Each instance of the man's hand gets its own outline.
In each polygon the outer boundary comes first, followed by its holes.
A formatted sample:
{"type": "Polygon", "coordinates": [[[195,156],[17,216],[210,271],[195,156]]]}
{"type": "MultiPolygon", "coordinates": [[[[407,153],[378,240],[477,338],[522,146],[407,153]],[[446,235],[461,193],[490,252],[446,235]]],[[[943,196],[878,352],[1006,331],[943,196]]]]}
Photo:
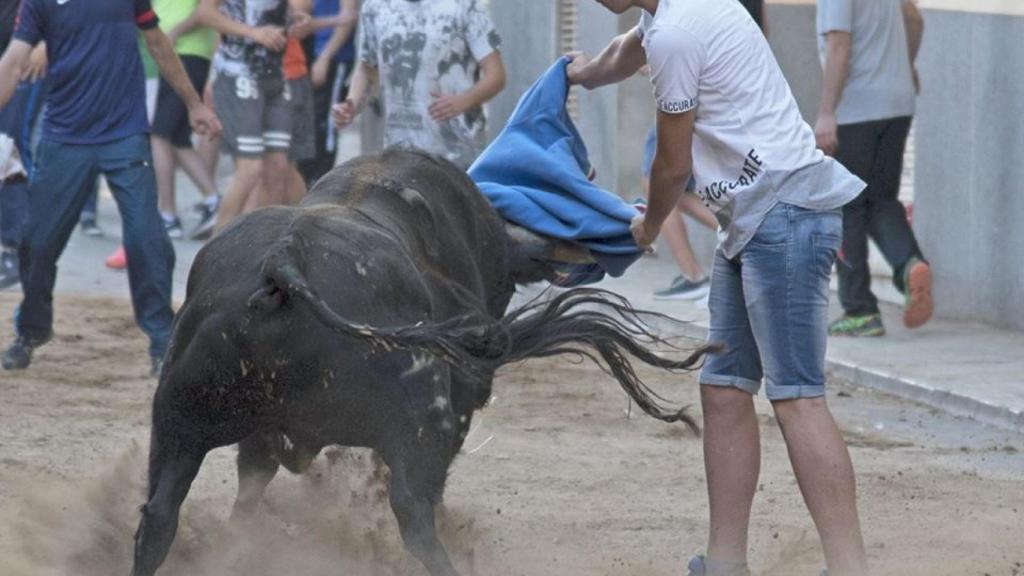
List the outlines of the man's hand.
{"type": "Polygon", "coordinates": [[[658,231],[651,232],[648,228],[645,214],[641,214],[634,217],[630,226],[630,230],[637,245],[640,249],[646,252],[650,252],[654,243],[658,236],[658,231]]]}
{"type": "Polygon", "coordinates": [[[359,106],[351,99],[346,99],[345,101],[334,105],[332,108],[331,115],[337,129],[340,130],[350,125],[359,114],[359,106]]]}
{"type": "Polygon", "coordinates": [[[326,82],[331,64],[330,59],[319,57],[314,62],[311,68],[310,73],[311,82],[315,88],[321,88],[326,82]]]}
{"type": "Polygon", "coordinates": [[[250,35],[250,39],[259,44],[272,51],[277,52],[283,51],[287,43],[287,39],[283,28],[275,26],[262,26],[253,29],[250,35]]]}
{"type": "Polygon", "coordinates": [[[209,139],[215,138],[222,132],[222,127],[217,117],[211,109],[201,102],[198,102],[189,108],[189,119],[192,130],[196,133],[209,139]]]}
{"type": "Polygon", "coordinates": [[[834,115],[824,114],[820,114],[815,127],[815,136],[817,145],[827,156],[835,156],[839,146],[837,121],[834,115]]]}
{"type": "Polygon", "coordinates": [[[38,43],[32,50],[29,56],[28,61],[19,79],[33,83],[44,78],[46,76],[48,65],[48,60],[45,43],[38,43]]]}
{"type": "Polygon", "coordinates": [[[570,85],[581,85],[587,88],[588,74],[588,66],[591,62],[591,58],[581,51],[574,51],[565,55],[571,60],[566,69],[567,80],[568,78],[570,85]]]}
{"type": "Polygon", "coordinates": [[[308,13],[298,12],[292,15],[290,24],[288,28],[288,36],[292,38],[301,39],[305,38],[314,32],[313,19],[308,13]]]}
{"type": "Polygon", "coordinates": [[[464,94],[444,95],[438,92],[432,92],[431,95],[434,99],[428,109],[431,118],[437,122],[444,122],[452,119],[466,112],[472,106],[464,94]]]}

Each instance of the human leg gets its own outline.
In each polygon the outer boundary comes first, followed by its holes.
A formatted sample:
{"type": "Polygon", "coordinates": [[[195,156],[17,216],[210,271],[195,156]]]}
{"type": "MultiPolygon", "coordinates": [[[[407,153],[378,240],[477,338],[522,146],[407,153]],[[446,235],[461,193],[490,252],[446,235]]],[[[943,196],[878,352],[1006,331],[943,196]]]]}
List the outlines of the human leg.
{"type": "Polygon", "coordinates": [[[869,184],[868,188],[843,208],[843,228],[842,253],[838,264],[839,298],[846,316],[853,318],[865,317],[878,314],[877,300],[870,288],[871,278],[868,262],[869,253],[868,236],[871,208],[870,182],[878,146],[877,123],[869,122],[839,126],[840,145],[836,158],[852,173],[869,184]]]}
{"type": "Polygon", "coordinates": [[[263,158],[252,158],[235,156],[235,174],[223,197],[218,211],[215,230],[220,231],[238,216],[242,214],[246,207],[261,193],[258,189],[261,185],[263,170],[263,158]]]}
{"type": "Polygon", "coordinates": [[[256,82],[248,78],[219,75],[213,84],[213,95],[223,127],[222,144],[234,157],[235,173],[222,199],[217,214],[215,230],[220,231],[255,201],[261,181],[263,169],[263,155],[266,150],[263,135],[263,100],[256,82]]]}
{"type": "Polygon", "coordinates": [[[679,200],[677,207],[680,212],[693,218],[703,225],[711,230],[717,230],[718,226],[717,220],[711,211],[695,193],[688,191],[679,200]]]}
{"type": "Polygon", "coordinates": [[[763,360],[766,391],[780,423],[796,476],[809,510],[818,528],[831,574],[866,575],[866,559],[857,516],[853,469],[842,437],[825,403],[825,360],[830,272],[841,242],[842,219],[838,212],[818,212],[781,204],[771,213],[742,254],[744,285],[752,331],[763,360]]]}
{"type": "Polygon", "coordinates": [[[163,214],[170,216],[177,215],[175,196],[175,189],[174,176],[176,165],[175,151],[170,141],[164,137],[153,134],[151,141],[153,164],[156,179],[159,211],[163,214]]]}
{"type": "MultiPolygon", "coordinates": [[[[56,275],[56,264],[76,224],[92,182],[96,180],[98,169],[90,147],[69,145],[44,140],[39,148],[35,173],[29,188],[29,205],[27,226],[19,249],[20,273],[24,298],[19,308],[16,323],[18,339],[33,347],[46,342],[52,334],[53,314],[52,301],[56,275]]],[[[26,368],[32,354],[30,348],[25,356],[12,363],[5,355],[4,368],[26,368]]]]}
{"type": "Polygon", "coordinates": [[[161,359],[170,340],[173,311],[171,306],[172,277],[174,265],[174,251],[157,208],[155,175],[152,168],[147,137],[141,135],[123,139],[98,147],[100,166],[110,186],[122,218],[124,245],[127,256],[129,284],[137,323],[150,339],[149,353],[152,359],[161,359]]]}
{"type": "Polygon", "coordinates": [[[723,343],[726,348],[724,352],[709,357],[700,375],[702,405],[704,413],[704,455],[710,511],[706,568],[707,574],[742,574],[747,568],[747,546],[750,512],[760,469],[760,436],[752,397],[759,389],[762,376],[761,360],[750,326],[740,264],[717,251],[713,268],[709,307],[711,315],[709,341],[723,343]]]}
{"type": "Polygon", "coordinates": [[[880,131],[879,141],[875,164],[868,190],[870,195],[869,234],[893,268],[893,283],[898,290],[906,295],[904,310],[904,323],[911,328],[919,327],[930,319],[933,311],[931,270],[921,251],[908,221],[905,208],[898,198],[901,182],[904,152],[911,123],[911,117],[903,117],[886,121],[880,131]]]}

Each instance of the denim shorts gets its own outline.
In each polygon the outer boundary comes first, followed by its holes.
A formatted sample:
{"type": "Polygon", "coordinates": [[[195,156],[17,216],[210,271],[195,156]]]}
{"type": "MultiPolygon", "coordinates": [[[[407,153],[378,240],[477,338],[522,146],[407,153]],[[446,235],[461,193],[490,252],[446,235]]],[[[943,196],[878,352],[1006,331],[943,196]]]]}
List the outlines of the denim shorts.
{"type": "Polygon", "coordinates": [[[782,400],[824,396],[825,374],[824,366],[827,331],[830,274],[841,242],[842,228],[841,210],[815,211],[780,202],[767,215],[750,241],[734,259],[727,259],[720,250],[716,252],[709,298],[710,324],[709,341],[725,344],[727,350],[722,354],[709,356],[700,376],[701,385],[734,387],[754,395],[764,379],[768,400],[782,400]]]}

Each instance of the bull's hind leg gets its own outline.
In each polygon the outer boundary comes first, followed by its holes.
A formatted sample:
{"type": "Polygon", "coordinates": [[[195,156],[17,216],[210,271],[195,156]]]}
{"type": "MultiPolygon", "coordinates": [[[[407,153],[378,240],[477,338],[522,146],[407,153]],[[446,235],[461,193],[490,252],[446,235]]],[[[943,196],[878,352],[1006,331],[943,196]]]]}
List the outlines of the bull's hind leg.
{"type": "Polygon", "coordinates": [[[274,451],[273,436],[270,432],[258,431],[240,442],[237,460],[238,484],[238,492],[232,511],[232,521],[243,521],[252,517],[257,511],[265,490],[276,474],[280,465],[274,451]]]}
{"type": "Polygon", "coordinates": [[[398,455],[382,454],[391,471],[390,503],[397,519],[403,540],[410,553],[424,564],[431,576],[459,576],[436,534],[435,519],[435,507],[440,501],[450,459],[450,438],[446,444],[438,442],[435,448],[425,450],[427,442],[414,442],[420,450],[417,454],[402,453],[398,455]]]}
{"type": "Polygon", "coordinates": [[[204,453],[173,448],[161,447],[154,442],[150,456],[150,486],[149,499],[142,509],[142,516],[135,537],[134,565],[131,576],[152,576],[167,556],[177,530],[181,505],[187,494],[204,458],[204,453]]]}

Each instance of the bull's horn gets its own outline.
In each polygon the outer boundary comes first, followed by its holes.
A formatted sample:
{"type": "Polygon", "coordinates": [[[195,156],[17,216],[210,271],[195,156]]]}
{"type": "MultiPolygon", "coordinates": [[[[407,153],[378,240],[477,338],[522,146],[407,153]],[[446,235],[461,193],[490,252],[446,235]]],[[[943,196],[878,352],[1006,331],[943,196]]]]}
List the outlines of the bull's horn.
{"type": "Polygon", "coordinates": [[[595,261],[590,251],[585,247],[566,241],[542,236],[517,225],[506,222],[505,227],[509,238],[522,249],[524,253],[529,254],[532,258],[573,264],[589,264],[595,261]]]}

